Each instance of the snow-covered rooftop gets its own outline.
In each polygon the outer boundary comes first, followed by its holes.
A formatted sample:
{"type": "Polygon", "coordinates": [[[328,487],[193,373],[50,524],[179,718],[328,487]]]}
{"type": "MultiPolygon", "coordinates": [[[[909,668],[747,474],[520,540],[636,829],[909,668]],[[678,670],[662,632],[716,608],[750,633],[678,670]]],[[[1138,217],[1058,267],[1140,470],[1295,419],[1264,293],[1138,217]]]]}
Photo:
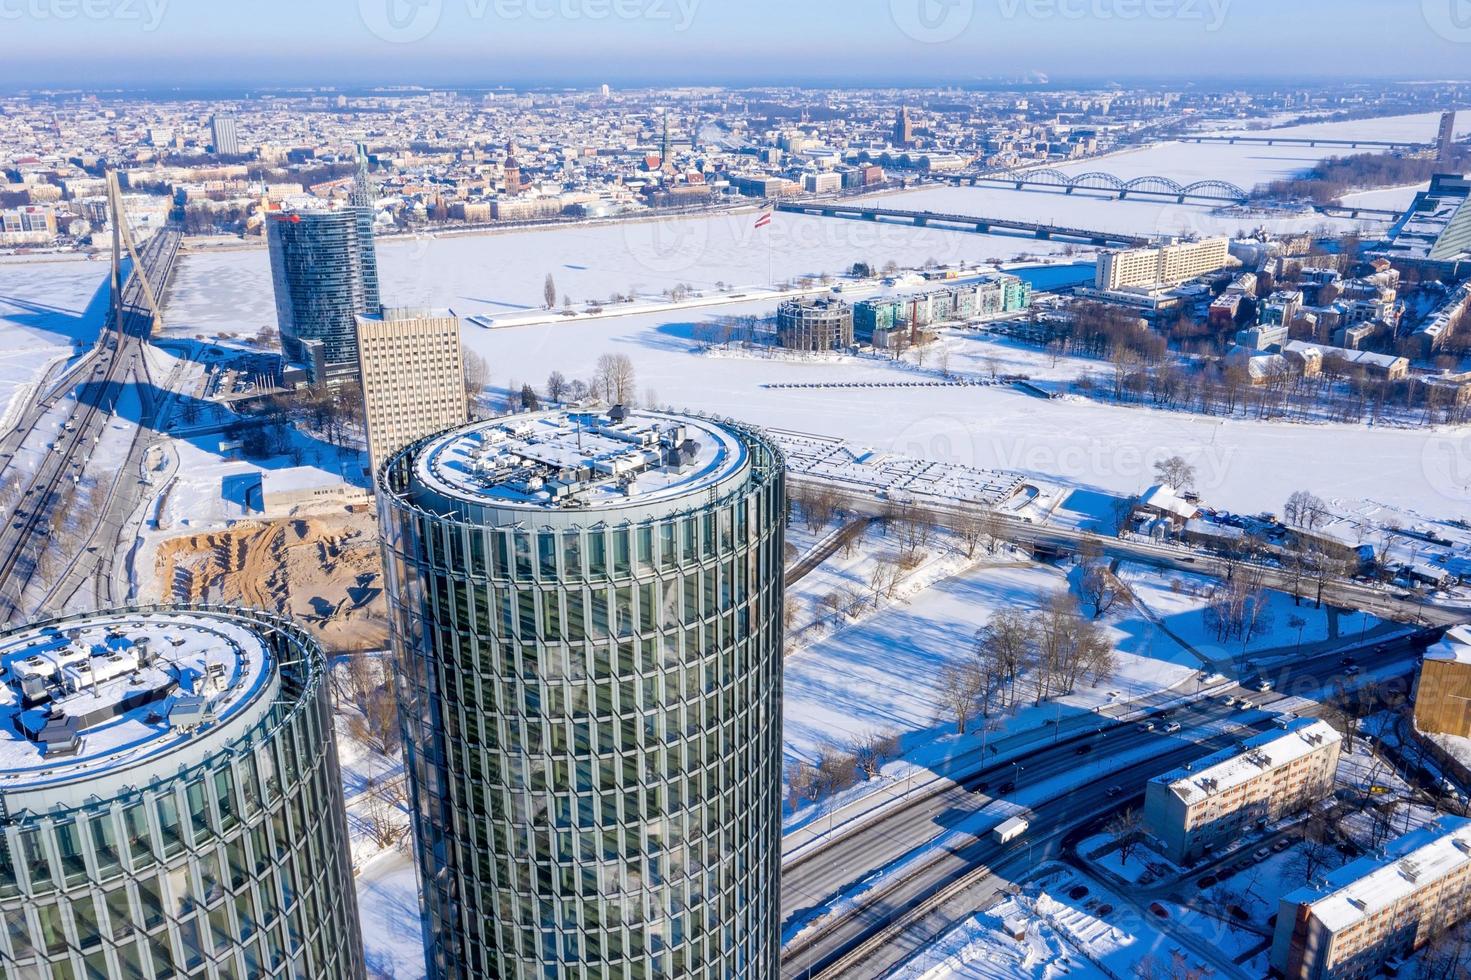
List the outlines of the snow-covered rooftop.
{"type": "Polygon", "coordinates": [[[1370,855],[1350,863],[1328,874],[1322,884],[1306,886],[1287,895],[1284,902],[1310,906],[1312,915],[1331,931],[1338,932],[1394,904],[1441,879],[1471,861],[1471,819],[1442,815],[1436,822],[1390,842],[1381,855],[1370,855]]]}
{"type": "Polygon", "coordinates": [[[1426,660],[1450,661],[1462,664],[1471,664],[1471,626],[1462,624],[1450,628],[1440,642],[1426,650],[1424,656],[1426,660]]]}
{"type": "Polygon", "coordinates": [[[1189,806],[1242,785],[1264,773],[1278,769],[1315,751],[1326,744],[1340,742],[1341,735],[1322,719],[1303,719],[1293,720],[1284,731],[1268,731],[1245,740],[1239,748],[1227,749],[1157,777],[1151,781],[1165,784],[1189,806]]]}
{"type": "Polygon", "coordinates": [[[0,784],[0,793],[69,781],[132,766],[177,749],[200,733],[242,713],[265,690],[276,669],[269,647],[246,622],[207,614],[171,612],[104,615],[37,626],[0,636],[0,784]]]}
{"type": "Polygon", "coordinates": [[[616,408],[604,413],[559,410],[504,418],[473,424],[434,439],[417,454],[414,471],[419,484],[449,499],[503,507],[543,509],[593,509],[637,501],[659,501],[696,493],[737,472],[746,461],[747,447],[734,431],[711,421],[691,417],[616,408]]]}

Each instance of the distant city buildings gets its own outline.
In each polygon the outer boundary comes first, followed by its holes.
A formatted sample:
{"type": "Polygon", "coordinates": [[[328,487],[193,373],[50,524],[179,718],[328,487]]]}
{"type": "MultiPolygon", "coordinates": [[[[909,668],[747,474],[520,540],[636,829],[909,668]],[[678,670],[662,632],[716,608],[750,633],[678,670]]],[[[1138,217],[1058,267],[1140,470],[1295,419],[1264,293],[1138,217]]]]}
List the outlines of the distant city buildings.
{"type": "Polygon", "coordinates": [[[896,147],[903,148],[909,148],[915,144],[912,119],[908,105],[899,107],[895,122],[893,137],[893,142],[896,147]]]}
{"type": "Polygon", "coordinates": [[[1106,291],[1174,285],[1223,269],[1230,261],[1229,240],[1225,236],[1194,242],[1182,242],[1153,247],[1103,252],[1099,255],[1095,288],[1106,291]]]}
{"type": "Polygon", "coordinates": [[[811,352],[834,351],[854,346],[854,313],[852,305],[834,297],[819,297],[814,299],[789,299],[780,304],[777,314],[777,337],[779,345],[788,349],[811,352]]]}
{"type": "Polygon", "coordinates": [[[1404,958],[1436,937],[1445,935],[1471,912],[1471,819],[1442,815],[1432,824],[1389,843],[1382,850],[1327,873],[1323,881],[1289,893],[1280,900],[1271,955],[1271,966],[1286,980],[1335,980],[1376,976],[1395,960],[1404,958]]]}
{"type": "Polygon", "coordinates": [[[473,424],[402,450],[379,475],[390,611],[393,618],[429,977],[776,977],[780,953],[781,730],[784,474],[782,453],[760,433],[733,423],[616,408],[602,412],[544,412],[473,424]]]}
{"type": "Polygon", "coordinates": [[[58,228],[55,209],[48,206],[24,206],[0,210],[0,244],[12,245],[21,244],[41,244],[50,242],[57,236],[58,228]]]}
{"type": "Polygon", "coordinates": [[[235,115],[228,113],[217,113],[210,116],[210,125],[214,154],[221,156],[238,156],[241,152],[235,115]]]}
{"type": "Polygon", "coordinates": [[[1002,274],[984,276],[976,281],[941,287],[904,295],[877,297],[859,302],[854,307],[854,333],[856,341],[884,348],[911,343],[919,339],[915,333],[939,322],[990,318],[1020,311],[1028,307],[1031,296],[1030,285],[1018,277],[1002,274]]]}
{"type": "Polygon", "coordinates": [[[361,208],[319,208],[272,212],[266,226],[277,317],[285,358],[305,365],[313,385],[354,380],[358,372],[356,316],[377,311],[380,305],[377,268],[370,213],[361,208]]]}
{"type": "Polygon", "coordinates": [[[384,307],[380,313],[357,315],[357,349],[371,474],[375,481],[381,464],[399,450],[424,437],[464,424],[468,420],[459,318],[448,310],[428,310],[384,307]]]}
{"type": "Polygon", "coordinates": [[[1325,797],[1331,790],[1340,753],[1341,735],[1324,721],[1304,718],[1289,723],[1285,731],[1268,731],[1245,740],[1239,749],[1228,749],[1150,780],[1146,790],[1144,822],[1149,833],[1160,843],[1163,855],[1177,864],[1189,864],[1216,847],[1230,844],[1253,826],[1270,823],[1325,797]]]}

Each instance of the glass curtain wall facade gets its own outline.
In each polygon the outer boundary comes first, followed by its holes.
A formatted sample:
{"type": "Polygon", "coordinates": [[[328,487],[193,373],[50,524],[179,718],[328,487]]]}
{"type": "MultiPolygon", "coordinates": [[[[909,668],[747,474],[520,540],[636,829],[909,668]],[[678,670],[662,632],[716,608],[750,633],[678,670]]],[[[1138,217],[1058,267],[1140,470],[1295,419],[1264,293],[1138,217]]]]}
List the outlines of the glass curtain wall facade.
{"type": "Polygon", "coordinates": [[[324,377],[312,376],[313,383],[354,377],[357,369],[355,318],[359,313],[376,313],[380,307],[379,284],[372,230],[373,212],[365,208],[346,208],[339,210],[304,210],[272,214],[267,222],[267,236],[279,330],[286,359],[313,367],[314,359],[303,345],[304,340],[321,342],[324,377]]]}
{"type": "Polygon", "coordinates": [[[776,978],[779,958],[779,914],[784,474],[781,453],[758,432],[726,422],[709,423],[740,442],[742,463],[717,481],[630,508],[528,512],[448,498],[425,489],[415,465],[428,440],[400,452],[379,473],[394,641],[423,893],[429,975],[438,978],[776,978]]]}
{"type": "MultiPolygon", "coordinates": [[[[255,613],[189,607],[190,613],[241,622],[258,631],[278,670],[258,710],[237,723],[214,725],[143,767],[121,775],[104,771],[29,794],[0,786],[0,975],[9,980],[96,978],[147,980],[180,977],[238,980],[261,978],[360,978],[365,975],[338,762],[334,745],[324,656],[314,639],[282,620],[255,613]],[[116,774],[112,787],[95,785],[116,774]]],[[[72,617],[41,624],[64,630],[88,617],[72,617]]]]}

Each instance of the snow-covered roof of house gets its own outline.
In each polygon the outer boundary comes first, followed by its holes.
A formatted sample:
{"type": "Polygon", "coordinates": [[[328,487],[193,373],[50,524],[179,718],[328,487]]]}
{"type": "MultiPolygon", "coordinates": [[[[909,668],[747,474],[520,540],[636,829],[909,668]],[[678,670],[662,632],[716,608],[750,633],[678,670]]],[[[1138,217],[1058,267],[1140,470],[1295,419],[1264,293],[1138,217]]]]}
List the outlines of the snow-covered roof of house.
{"type": "Polygon", "coordinates": [[[1154,778],[1151,782],[1166,784],[1185,804],[1195,804],[1244,784],[1266,772],[1273,771],[1313,752],[1326,744],[1340,742],[1341,736],[1332,726],[1320,719],[1299,718],[1291,722],[1284,731],[1268,731],[1245,740],[1239,748],[1227,749],[1154,778]]]}
{"type": "Polygon", "coordinates": [[[1284,352],[1290,351],[1308,355],[1316,353],[1324,358],[1333,357],[1351,364],[1381,368],[1387,371],[1406,359],[1399,356],[1310,343],[1301,341],[1288,341],[1282,348],[1284,352]]]}
{"type": "Polygon", "coordinates": [[[1471,626],[1463,624],[1451,627],[1440,642],[1427,649],[1424,655],[1426,660],[1448,661],[1463,664],[1471,664],[1471,626]]]}
{"type": "Polygon", "coordinates": [[[1232,525],[1223,524],[1199,518],[1187,520],[1185,527],[1186,532],[1206,536],[1236,540],[1244,539],[1247,535],[1247,531],[1243,528],[1232,525]]]}
{"type": "Polygon", "coordinates": [[[1435,822],[1387,844],[1382,854],[1366,856],[1328,874],[1322,884],[1306,886],[1286,895],[1283,901],[1309,906],[1311,915],[1330,931],[1339,932],[1389,907],[1450,874],[1471,860],[1471,819],[1442,815],[1435,822]]]}
{"type": "Polygon", "coordinates": [[[1188,520],[1195,517],[1199,512],[1198,506],[1183,499],[1175,488],[1167,484],[1160,484],[1149,488],[1140,496],[1139,505],[1167,513],[1173,514],[1183,519],[1188,520]]]}

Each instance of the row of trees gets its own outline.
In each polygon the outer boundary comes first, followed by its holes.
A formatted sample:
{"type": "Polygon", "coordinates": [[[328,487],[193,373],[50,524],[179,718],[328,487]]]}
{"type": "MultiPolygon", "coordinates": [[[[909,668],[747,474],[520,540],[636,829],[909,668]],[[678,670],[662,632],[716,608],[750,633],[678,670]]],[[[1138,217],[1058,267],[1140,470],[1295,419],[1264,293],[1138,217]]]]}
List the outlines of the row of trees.
{"type": "Polygon", "coordinates": [[[1037,706],[1052,698],[1071,694],[1081,682],[1097,683],[1117,670],[1117,655],[1102,626],[1083,611],[1075,597],[1061,592],[1048,600],[1039,613],[1027,614],[1017,610],[1001,610],[975,635],[972,658],[944,667],[939,676],[939,695],[947,715],[955,725],[957,734],[966,734],[975,718],[989,718],[994,712],[1009,710],[1028,700],[1037,706]]]}
{"type": "Polygon", "coordinates": [[[1253,197],[1260,199],[1301,198],[1320,204],[1331,204],[1353,190],[1426,183],[1435,173],[1460,172],[1471,164],[1471,151],[1464,147],[1454,147],[1452,160],[1447,163],[1430,156],[1373,153],[1368,152],[1326,159],[1299,177],[1267,183],[1253,191],[1253,197]]]}

